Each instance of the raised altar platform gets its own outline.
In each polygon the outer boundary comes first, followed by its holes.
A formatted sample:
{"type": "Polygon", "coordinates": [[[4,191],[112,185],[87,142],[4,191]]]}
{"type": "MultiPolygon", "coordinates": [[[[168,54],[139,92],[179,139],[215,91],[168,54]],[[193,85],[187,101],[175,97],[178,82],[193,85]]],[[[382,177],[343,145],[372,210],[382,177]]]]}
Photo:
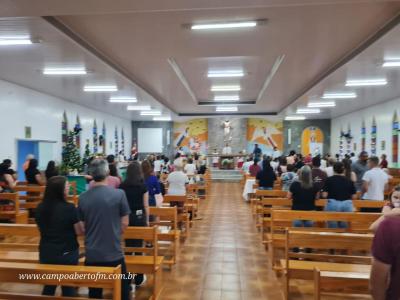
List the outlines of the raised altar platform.
{"type": "Polygon", "coordinates": [[[242,179],[242,175],[240,171],[236,169],[230,170],[222,170],[218,168],[211,168],[211,178],[213,181],[228,182],[238,182],[242,179]]]}

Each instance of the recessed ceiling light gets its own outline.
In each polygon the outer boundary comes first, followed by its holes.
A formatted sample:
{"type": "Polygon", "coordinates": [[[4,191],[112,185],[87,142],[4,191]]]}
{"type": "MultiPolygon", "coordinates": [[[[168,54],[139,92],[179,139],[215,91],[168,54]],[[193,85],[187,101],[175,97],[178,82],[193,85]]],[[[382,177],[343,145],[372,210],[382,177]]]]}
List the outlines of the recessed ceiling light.
{"type": "Polygon", "coordinates": [[[331,107],[335,107],[336,105],[336,103],[334,102],[311,102],[306,105],[310,108],[314,108],[331,107]]]}
{"type": "Polygon", "coordinates": [[[297,109],[296,113],[299,114],[316,114],[320,113],[320,109],[316,108],[299,108],[301,109],[297,109]]]}
{"type": "Polygon", "coordinates": [[[162,116],[158,117],[153,117],[153,121],[171,121],[171,117],[167,116],[162,116]]]}
{"type": "Polygon", "coordinates": [[[141,111],[140,115],[143,116],[159,116],[161,115],[161,111],[153,110],[154,111],[149,110],[151,111],[141,111]]]}
{"type": "Polygon", "coordinates": [[[199,24],[195,24],[191,26],[192,31],[193,30],[203,30],[222,29],[242,28],[251,27],[256,27],[257,25],[257,21],[247,21],[243,22],[231,22],[219,23],[199,24]]]}
{"type": "Polygon", "coordinates": [[[113,92],[118,91],[118,89],[116,85],[88,85],[84,86],[84,91],[87,92],[113,92]]]}
{"type": "Polygon", "coordinates": [[[238,111],[238,107],[236,106],[217,106],[216,109],[217,112],[234,112],[238,111]]]}
{"type": "Polygon", "coordinates": [[[43,75],[83,75],[87,74],[87,70],[83,67],[79,67],[75,68],[45,68],[43,71],[43,75]]]}
{"type": "Polygon", "coordinates": [[[348,80],[347,79],[346,86],[377,86],[386,85],[387,83],[387,82],[386,78],[378,78],[376,79],[368,79],[352,80],[348,80]]]}
{"type": "Polygon", "coordinates": [[[214,101],[238,101],[239,99],[239,95],[219,95],[214,97],[214,101]]]}
{"type": "Polygon", "coordinates": [[[242,77],[244,76],[244,72],[241,70],[222,70],[220,71],[209,71],[207,76],[209,77],[207,78],[219,78],[236,77],[242,77]]]}
{"type": "Polygon", "coordinates": [[[151,110],[151,107],[149,106],[136,106],[128,105],[127,108],[127,110],[134,111],[142,111],[151,110]]]}
{"type": "Polygon", "coordinates": [[[285,120],[290,121],[300,120],[304,120],[307,118],[304,116],[287,116],[286,115],[285,120]]]}
{"type": "Polygon", "coordinates": [[[348,99],[357,98],[357,94],[353,92],[348,92],[350,93],[323,93],[325,94],[321,97],[324,99],[348,99]]]}
{"type": "Polygon", "coordinates": [[[382,65],[382,67],[400,67],[400,60],[395,60],[397,61],[385,61],[382,65]]]}
{"type": "Polygon", "coordinates": [[[137,101],[138,100],[134,97],[110,97],[109,102],[114,103],[136,103],[137,101]]]}
{"type": "Polygon", "coordinates": [[[241,89],[242,88],[238,85],[216,85],[211,87],[211,91],[215,92],[222,91],[240,91],[241,89]]]}
{"type": "Polygon", "coordinates": [[[26,35],[16,35],[14,36],[0,36],[0,46],[19,45],[28,45],[33,44],[33,43],[30,36],[26,35]]]}

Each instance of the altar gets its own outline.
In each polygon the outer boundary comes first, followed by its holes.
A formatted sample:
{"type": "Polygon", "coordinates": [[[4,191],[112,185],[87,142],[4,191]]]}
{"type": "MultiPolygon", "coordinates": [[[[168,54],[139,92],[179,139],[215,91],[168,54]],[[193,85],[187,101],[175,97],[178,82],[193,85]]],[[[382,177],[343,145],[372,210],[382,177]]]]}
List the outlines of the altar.
{"type": "Polygon", "coordinates": [[[219,169],[228,170],[233,170],[236,168],[237,164],[237,160],[241,157],[246,157],[246,155],[242,154],[219,154],[213,153],[215,154],[210,154],[206,156],[212,159],[210,160],[215,160],[213,159],[218,158],[218,167],[219,169]]]}

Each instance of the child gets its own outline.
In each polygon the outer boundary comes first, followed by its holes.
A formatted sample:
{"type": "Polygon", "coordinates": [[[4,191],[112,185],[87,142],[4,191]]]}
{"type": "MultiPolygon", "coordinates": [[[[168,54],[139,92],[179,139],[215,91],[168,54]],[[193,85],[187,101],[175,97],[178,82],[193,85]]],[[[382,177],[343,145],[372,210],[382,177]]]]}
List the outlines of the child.
{"type": "Polygon", "coordinates": [[[378,229],[379,225],[385,218],[390,217],[400,217],[400,185],[395,187],[391,195],[390,200],[385,205],[382,210],[383,215],[373,223],[370,227],[371,230],[375,232],[378,229]]]}
{"type": "Polygon", "coordinates": [[[286,172],[282,173],[281,177],[282,185],[282,190],[285,191],[289,191],[290,186],[295,179],[296,175],[296,174],[294,171],[295,168],[294,165],[287,165],[287,169],[286,172]]]}

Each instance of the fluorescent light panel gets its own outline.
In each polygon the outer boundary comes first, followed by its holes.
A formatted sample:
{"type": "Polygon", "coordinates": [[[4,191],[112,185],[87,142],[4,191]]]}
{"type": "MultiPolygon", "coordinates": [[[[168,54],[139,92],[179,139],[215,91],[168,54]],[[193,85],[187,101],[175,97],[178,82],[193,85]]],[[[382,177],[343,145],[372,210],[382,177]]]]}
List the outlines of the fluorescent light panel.
{"type": "Polygon", "coordinates": [[[351,80],[347,80],[346,85],[347,86],[377,86],[386,85],[387,83],[387,82],[386,78],[377,78],[375,79],[369,79],[351,80]]]}
{"type": "Polygon", "coordinates": [[[241,28],[252,27],[256,27],[258,22],[254,21],[247,21],[245,22],[232,22],[220,23],[200,24],[196,24],[191,26],[192,31],[193,30],[204,30],[223,29],[241,28]]]}
{"type": "Polygon", "coordinates": [[[353,92],[348,92],[350,93],[324,93],[322,97],[324,99],[350,99],[357,98],[357,94],[353,92]]]}
{"type": "Polygon", "coordinates": [[[208,74],[208,78],[219,78],[236,77],[242,77],[244,76],[244,72],[241,70],[223,70],[219,71],[209,71],[208,74]]]}
{"type": "Polygon", "coordinates": [[[238,107],[236,106],[217,106],[216,109],[217,112],[234,112],[238,111],[238,107]]]}
{"type": "Polygon", "coordinates": [[[148,110],[150,111],[141,111],[140,115],[143,116],[159,116],[161,115],[161,111],[153,110],[154,111],[148,110]]]}
{"type": "Polygon", "coordinates": [[[314,108],[331,107],[335,107],[336,105],[336,103],[334,102],[309,102],[307,106],[310,108],[314,108]]]}
{"type": "Polygon", "coordinates": [[[320,113],[320,109],[316,108],[299,108],[301,109],[297,109],[296,113],[299,114],[316,114],[320,113]]]}
{"type": "Polygon", "coordinates": [[[127,110],[134,111],[150,111],[151,109],[151,107],[147,105],[143,106],[136,106],[128,105],[127,108],[127,110]]]}
{"type": "Polygon", "coordinates": [[[46,75],[83,75],[87,74],[87,70],[83,67],[78,67],[76,68],[46,68],[43,70],[43,74],[46,75]]]}
{"type": "Polygon", "coordinates": [[[153,121],[171,121],[171,117],[167,116],[162,116],[158,117],[153,117],[153,121]]]}
{"type": "Polygon", "coordinates": [[[400,67],[400,60],[396,60],[392,61],[385,61],[382,66],[383,67],[400,67]]]}
{"type": "Polygon", "coordinates": [[[290,121],[300,120],[304,120],[307,118],[304,116],[287,116],[286,115],[285,120],[290,121]]]}
{"type": "Polygon", "coordinates": [[[134,97],[110,97],[109,102],[114,103],[136,103],[137,101],[138,100],[134,97]]]}
{"type": "Polygon", "coordinates": [[[222,91],[240,91],[241,89],[242,88],[238,85],[216,85],[211,87],[211,91],[215,92],[222,91]]]}
{"type": "Polygon", "coordinates": [[[216,95],[218,96],[214,96],[214,101],[239,101],[239,95],[216,95]]]}
{"type": "Polygon", "coordinates": [[[33,43],[30,36],[26,35],[16,35],[14,36],[0,36],[0,46],[19,45],[28,45],[33,44],[33,43]]]}
{"type": "Polygon", "coordinates": [[[116,85],[88,85],[84,86],[84,91],[87,92],[113,92],[118,91],[118,89],[116,85]]]}

